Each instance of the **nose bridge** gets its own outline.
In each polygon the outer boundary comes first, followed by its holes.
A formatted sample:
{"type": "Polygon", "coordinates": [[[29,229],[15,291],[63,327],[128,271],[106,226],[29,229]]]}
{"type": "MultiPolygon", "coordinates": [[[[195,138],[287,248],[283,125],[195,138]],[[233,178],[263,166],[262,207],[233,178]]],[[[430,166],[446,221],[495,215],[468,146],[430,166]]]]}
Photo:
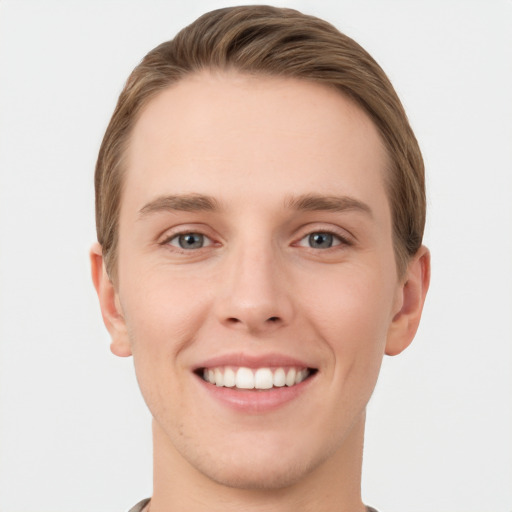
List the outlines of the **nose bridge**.
{"type": "Polygon", "coordinates": [[[219,320],[227,325],[246,329],[253,332],[266,331],[273,329],[288,322],[291,315],[291,307],[286,288],[281,259],[273,248],[270,240],[255,245],[253,238],[252,243],[246,243],[232,248],[226,263],[228,267],[227,278],[223,286],[223,291],[219,298],[219,320]]]}

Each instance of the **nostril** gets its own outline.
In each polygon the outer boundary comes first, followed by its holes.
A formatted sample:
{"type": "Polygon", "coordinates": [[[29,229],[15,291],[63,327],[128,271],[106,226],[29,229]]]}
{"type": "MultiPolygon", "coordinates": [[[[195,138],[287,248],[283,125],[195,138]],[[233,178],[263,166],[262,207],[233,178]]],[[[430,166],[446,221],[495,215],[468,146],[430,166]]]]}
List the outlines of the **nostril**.
{"type": "Polygon", "coordinates": [[[280,316],[273,316],[265,318],[265,316],[259,318],[228,317],[224,319],[224,324],[233,328],[239,328],[243,326],[247,327],[251,331],[258,331],[261,329],[271,328],[272,329],[279,326],[283,320],[280,316]]]}

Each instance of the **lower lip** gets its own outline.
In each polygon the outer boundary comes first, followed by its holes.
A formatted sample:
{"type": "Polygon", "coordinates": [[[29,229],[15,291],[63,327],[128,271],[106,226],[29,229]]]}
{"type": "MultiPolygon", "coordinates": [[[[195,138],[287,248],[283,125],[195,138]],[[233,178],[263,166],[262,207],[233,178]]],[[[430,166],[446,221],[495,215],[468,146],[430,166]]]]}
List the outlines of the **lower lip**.
{"type": "Polygon", "coordinates": [[[282,407],[291,402],[302,394],[312,383],[315,380],[316,374],[310,376],[305,380],[300,383],[293,386],[276,387],[266,390],[241,390],[234,388],[222,387],[214,385],[205,381],[200,376],[195,376],[201,385],[201,386],[212,398],[237,411],[246,413],[259,414],[273,411],[282,407]]]}

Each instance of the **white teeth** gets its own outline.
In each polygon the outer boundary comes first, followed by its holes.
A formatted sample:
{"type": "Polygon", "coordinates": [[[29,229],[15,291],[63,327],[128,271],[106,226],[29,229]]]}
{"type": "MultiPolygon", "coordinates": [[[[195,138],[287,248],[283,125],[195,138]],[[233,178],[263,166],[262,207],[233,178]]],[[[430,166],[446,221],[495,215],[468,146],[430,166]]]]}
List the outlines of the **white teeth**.
{"type": "Polygon", "coordinates": [[[285,384],[288,386],[292,386],[295,384],[296,370],[292,368],[287,372],[286,377],[285,384]]]}
{"type": "Polygon", "coordinates": [[[224,385],[224,375],[222,371],[218,368],[214,370],[215,380],[215,384],[220,387],[224,385]]]}
{"type": "Polygon", "coordinates": [[[227,387],[234,387],[236,384],[236,378],[235,373],[231,368],[227,368],[224,373],[224,386],[227,387]]]}
{"type": "Polygon", "coordinates": [[[310,371],[304,368],[300,369],[292,368],[286,370],[282,367],[274,369],[268,368],[260,368],[255,370],[245,367],[240,367],[236,370],[230,367],[218,367],[203,370],[203,376],[204,380],[219,387],[234,387],[240,389],[258,389],[263,390],[270,389],[274,387],[293,386],[302,382],[310,375],[310,371]]]}
{"type": "Polygon", "coordinates": [[[273,385],[277,387],[282,387],[285,385],[286,379],[286,375],[283,368],[278,368],[275,372],[273,378],[273,385]]]}
{"type": "Polygon", "coordinates": [[[301,382],[306,378],[307,374],[307,370],[302,370],[298,372],[297,371],[295,378],[295,384],[297,384],[301,382]]]}
{"type": "Polygon", "coordinates": [[[253,389],[255,386],[255,380],[253,372],[248,368],[240,367],[236,374],[236,387],[240,389],[253,389]]]}
{"type": "Polygon", "coordinates": [[[255,388],[260,389],[269,389],[273,387],[273,375],[270,369],[266,368],[261,368],[256,371],[255,376],[255,388]]]}

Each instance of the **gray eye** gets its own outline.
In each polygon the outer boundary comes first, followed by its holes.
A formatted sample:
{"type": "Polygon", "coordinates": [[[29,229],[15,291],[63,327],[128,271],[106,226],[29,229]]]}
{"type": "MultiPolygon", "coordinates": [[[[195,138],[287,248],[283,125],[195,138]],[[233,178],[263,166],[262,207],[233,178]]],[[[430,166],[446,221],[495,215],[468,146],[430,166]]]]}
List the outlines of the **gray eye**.
{"type": "Polygon", "coordinates": [[[329,248],[333,246],[334,237],[331,233],[321,232],[311,233],[308,237],[308,242],[310,247],[320,249],[324,249],[329,248]]]}
{"type": "Polygon", "coordinates": [[[170,245],[179,246],[180,248],[188,250],[193,249],[197,249],[201,248],[205,246],[205,236],[199,233],[186,233],[175,236],[170,242],[170,245]]]}

